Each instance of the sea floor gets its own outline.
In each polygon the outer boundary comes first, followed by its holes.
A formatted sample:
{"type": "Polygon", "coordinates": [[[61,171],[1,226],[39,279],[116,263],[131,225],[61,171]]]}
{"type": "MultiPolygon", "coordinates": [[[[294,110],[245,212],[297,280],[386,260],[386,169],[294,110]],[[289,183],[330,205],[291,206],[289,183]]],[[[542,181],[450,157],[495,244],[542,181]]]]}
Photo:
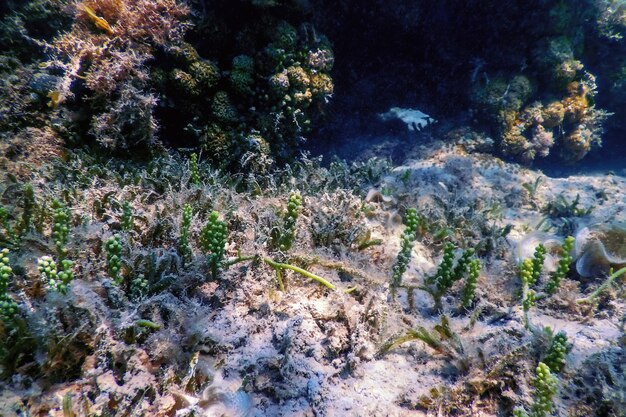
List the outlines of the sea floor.
{"type": "MultiPolygon", "coordinates": [[[[247,185],[239,177],[220,174],[201,164],[201,184],[191,184],[188,162],[176,154],[145,164],[99,159],[82,152],[23,153],[16,158],[3,157],[2,204],[21,214],[19,183],[30,180],[40,207],[55,197],[67,200],[73,221],[66,255],[74,261],[76,278],[66,296],[45,289],[39,279],[36,258],[54,252],[48,225],[28,235],[10,255],[16,275],[9,291],[18,302],[26,327],[19,339],[27,352],[16,352],[2,366],[13,375],[0,386],[0,416],[25,416],[509,416],[515,406],[532,406],[535,369],[548,347],[544,327],[566,332],[571,349],[559,378],[555,416],[623,416],[626,403],[626,302],[623,281],[603,292],[594,304],[578,302],[601,284],[604,277],[581,278],[572,270],[555,295],[540,300],[529,310],[529,329],[524,324],[518,263],[528,237],[541,232],[561,238],[593,223],[626,221],[626,177],[623,172],[554,178],[479,151],[481,145],[453,135],[442,140],[377,142],[372,157],[395,148],[395,166],[384,159],[359,158],[353,165],[338,161],[323,167],[313,158],[247,185]],[[475,302],[469,309],[459,306],[464,283],[458,281],[442,299],[441,310],[420,286],[437,271],[446,241],[475,249],[482,262],[475,302]],[[222,213],[229,227],[227,258],[254,254],[253,260],[233,264],[213,278],[196,239],[211,209],[222,213]],[[401,245],[405,209],[415,207],[424,220],[396,298],[390,291],[391,274],[401,245]],[[271,248],[272,229],[279,223],[290,192],[297,189],[304,195],[294,246],[282,254],[271,248]],[[103,242],[115,233],[122,236],[125,284],[118,286],[109,279],[103,242]],[[193,260],[184,263],[178,253],[182,207],[189,203],[194,209],[192,224],[193,260]],[[262,258],[297,265],[333,283],[334,290],[289,270],[283,270],[284,292],[277,284],[277,274],[262,258]],[[417,339],[386,349],[390,342],[420,327],[439,338],[439,349],[417,339]],[[121,231],[122,202],[130,202],[135,226],[129,233],[121,231]],[[131,282],[142,274],[151,290],[133,297],[131,282]],[[450,337],[436,332],[447,319],[450,337]],[[575,200],[582,211],[567,211],[575,200]]],[[[548,262],[538,285],[543,285],[555,263],[548,262]]]]}

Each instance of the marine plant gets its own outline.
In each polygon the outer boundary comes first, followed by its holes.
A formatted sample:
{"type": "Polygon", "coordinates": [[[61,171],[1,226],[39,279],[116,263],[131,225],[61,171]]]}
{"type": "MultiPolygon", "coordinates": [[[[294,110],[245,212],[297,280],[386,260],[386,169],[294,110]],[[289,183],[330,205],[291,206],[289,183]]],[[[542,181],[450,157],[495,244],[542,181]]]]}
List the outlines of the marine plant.
{"type": "Polygon", "coordinates": [[[531,307],[535,305],[537,297],[534,287],[537,283],[541,275],[547,250],[545,246],[540,242],[535,248],[534,253],[532,258],[528,258],[523,260],[520,266],[520,276],[522,283],[522,303],[525,327],[530,329],[530,324],[528,318],[528,313],[531,307]]]}
{"type": "Polygon", "coordinates": [[[7,323],[14,317],[18,310],[18,306],[13,299],[8,293],[8,286],[10,277],[14,274],[10,266],[9,255],[9,249],[5,248],[0,251],[0,319],[7,323]]]}
{"type": "Polygon", "coordinates": [[[536,181],[532,182],[522,183],[522,187],[526,190],[528,194],[530,199],[530,203],[533,208],[537,208],[537,205],[535,201],[536,195],[539,188],[539,186],[542,181],[542,177],[538,176],[535,180],[536,181]]]}
{"type": "Polygon", "coordinates": [[[580,196],[578,193],[573,201],[569,201],[562,193],[557,195],[555,199],[548,202],[541,210],[544,213],[553,218],[583,217],[592,213],[593,207],[583,208],[579,207],[580,201],[580,196]]]}
{"type": "Polygon", "coordinates": [[[190,182],[192,185],[196,185],[200,184],[200,179],[198,163],[198,156],[195,152],[191,154],[189,162],[190,170],[190,182]]]}
{"type": "Polygon", "coordinates": [[[209,216],[208,221],[201,231],[200,236],[200,244],[207,258],[209,266],[210,266],[213,279],[217,278],[219,270],[222,266],[224,258],[228,231],[226,223],[219,219],[219,213],[216,211],[212,211],[209,216]]]}
{"type": "Polygon", "coordinates": [[[297,266],[282,262],[277,262],[269,258],[263,256],[262,261],[275,270],[277,283],[281,291],[285,291],[284,281],[282,275],[282,271],[286,269],[293,271],[305,277],[317,282],[326,287],[332,290],[336,288],[332,283],[325,279],[304,269],[297,266]]]}
{"type": "Polygon", "coordinates": [[[553,399],[557,392],[558,388],[558,379],[551,372],[549,367],[544,363],[540,362],[536,369],[536,376],[533,382],[534,390],[533,403],[530,414],[522,407],[517,407],[514,411],[514,417],[545,417],[551,414],[554,406],[553,399]]]}
{"type": "Polygon", "coordinates": [[[3,206],[0,206],[0,240],[3,244],[8,246],[13,247],[19,239],[19,235],[16,230],[12,226],[9,220],[10,214],[7,208],[3,206]]]}
{"type": "Polygon", "coordinates": [[[34,190],[31,184],[25,184],[22,190],[22,201],[23,203],[21,217],[19,220],[11,221],[11,214],[7,208],[0,205],[0,243],[12,247],[19,247],[23,237],[32,230],[34,213],[36,207],[35,204],[34,190]]]}
{"type": "Polygon", "coordinates": [[[548,294],[554,294],[558,289],[562,280],[568,273],[573,259],[572,258],[571,254],[574,247],[575,239],[572,235],[565,238],[561,251],[562,255],[558,262],[557,269],[551,274],[548,282],[546,285],[545,289],[548,294]]]}
{"type": "Polygon", "coordinates": [[[467,308],[471,306],[474,301],[475,297],[475,293],[481,268],[481,264],[479,259],[474,259],[469,262],[468,271],[468,275],[463,292],[461,302],[462,307],[467,308]]]}
{"type": "Polygon", "coordinates": [[[566,361],[566,356],[571,347],[568,343],[566,333],[562,331],[553,336],[552,328],[546,327],[545,330],[550,339],[550,345],[543,361],[550,369],[552,373],[556,374],[560,373],[566,361]]]}
{"type": "Polygon", "coordinates": [[[392,270],[391,291],[394,298],[398,287],[402,286],[402,277],[406,270],[410,261],[411,254],[416,236],[419,219],[418,220],[417,210],[413,208],[409,208],[406,212],[405,221],[406,226],[401,237],[401,249],[397,256],[396,261],[392,270]]]}
{"type": "Polygon", "coordinates": [[[179,248],[179,252],[184,262],[190,262],[192,257],[192,250],[190,240],[190,230],[192,217],[193,213],[192,208],[190,204],[185,204],[183,208],[182,214],[182,218],[180,228],[180,234],[178,248],[179,248]]]}
{"type": "Polygon", "coordinates": [[[49,215],[48,208],[45,201],[38,206],[33,219],[33,225],[35,230],[38,234],[43,235],[44,233],[49,215]]]}
{"type": "Polygon", "coordinates": [[[442,297],[452,286],[456,282],[462,279],[470,270],[474,274],[476,279],[479,271],[480,263],[474,263],[472,269],[470,267],[474,253],[474,249],[470,248],[464,250],[455,265],[455,252],[456,248],[454,244],[449,242],[444,245],[444,253],[435,275],[426,278],[425,283],[426,285],[420,288],[431,294],[435,302],[435,310],[440,310],[442,297]]]}
{"type": "Polygon", "coordinates": [[[595,302],[595,301],[599,295],[612,286],[614,281],[621,276],[626,275],[626,266],[614,272],[612,268],[610,268],[609,275],[603,283],[595,290],[591,294],[586,297],[577,300],[577,303],[582,304],[595,302]]]}
{"type": "Polygon", "coordinates": [[[513,411],[513,416],[516,417],[530,417],[527,411],[522,407],[516,407],[513,411]]]}
{"type": "Polygon", "coordinates": [[[107,265],[109,277],[111,278],[116,285],[121,285],[123,280],[121,273],[122,260],[121,258],[122,252],[122,248],[121,239],[119,235],[114,235],[107,240],[105,244],[105,248],[107,256],[107,265]]]}
{"type": "Polygon", "coordinates": [[[26,184],[23,188],[23,208],[20,225],[19,226],[19,234],[22,238],[26,234],[32,230],[32,223],[36,204],[35,199],[34,192],[32,184],[26,184]]]}
{"type": "Polygon", "coordinates": [[[544,417],[550,414],[554,408],[553,398],[556,394],[558,389],[558,379],[552,374],[548,365],[540,362],[536,370],[536,377],[533,383],[535,389],[534,402],[532,409],[532,415],[535,417],[544,417]]]}
{"type": "Polygon", "coordinates": [[[529,258],[524,260],[521,266],[520,271],[520,276],[522,283],[522,306],[524,315],[524,319],[525,327],[529,328],[530,324],[528,318],[528,312],[531,307],[535,305],[535,291],[530,287],[534,283],[533,280],[534,271],[533,264],[533,260],[529,258]]]}
{"type": "Polygon", "coordinates": [[[42,280],[48,289],[56,291],[62,294],[67,294],[69,284],[71,283],[74,278],[74,274],[72,268],[74,263],[67,259],[61,260],[61,268],[57,269],[57,264],[51,256],[43,256],[37,260],[37,267],[41,275],[42,280]]]}
{"type": "Polygon", "coordinates": [[[532,276],[529,282],[530,286],[536,285],[541,275],[544,263],[547,250],[545,246],[541,242],[536,246],[532,260],[532,276]]]}
{"type": "Polygon", "coordinates": [[[437,353],[443,355],[449,360],[458,360],[457,366],[464,371],[468,369],[468,363],[463,344],[459,336],[450,326],[449,320],[445,315],[441,315],[440,320],[440,324],[435,325],[431,331],[420,325],[416,330],[412,329],[391,337],[380,346],[377,353],[378,356],[382,356],[391,350],[407,342],[418,340],[423,342],[437,353]]]}
{"type": "Polygon", "coordinates": [[[150,285],[144,274],[138,274],[136,278],[131,281],[130,288],[130,297],[135,300],[139,300],[147,295],[150,289],[150,285]]]}
{"type": "Polygon", "coordinates": [[[70,213],[68,208],[59,200],[55,199],[52,204],[53,214],[52,238],[57,250],[57,254],[59,258],[64,258],[66,251],[66,245],[69,237],[70,221],[70,213]]]}
{"type": "Polygon", "coordinates": [[[125,201],[122,206],[122,214],[120,224],[121,222],[121,227],[124,232],[131,232],[134,227],[134,218],[132,208],[129,202],[125,201]]]}
{"type": "Polygon", "coordinates": [[[295,240],[297,228],[297,220],[302,208],[302,197],[299,191],[292,191],[289,197],[286,209],[282,217],[282,225],[279,227],[274,227],[272,230],[273,246],[277,249],[284,252],[290,250],[295,240]]]}

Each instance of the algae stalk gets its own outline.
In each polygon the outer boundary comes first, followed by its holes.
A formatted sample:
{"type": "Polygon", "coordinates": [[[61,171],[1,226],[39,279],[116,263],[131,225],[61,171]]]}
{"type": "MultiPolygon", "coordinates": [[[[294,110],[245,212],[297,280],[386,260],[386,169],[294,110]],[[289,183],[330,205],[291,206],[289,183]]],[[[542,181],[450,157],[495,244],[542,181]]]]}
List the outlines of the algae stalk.
{"type": "Polygon", "coordinates": [[[625,273],[626,273],[626,267],[624,267],[615,272],[608,277],[603,284],[599,287],[587,297],[577,300],[577,303],[581,304],[584,303],[588,303],[592,302],[606,289],[611,286],[614,281],[619,277],[625,273]]]}
{"type": "Polygon", "coordinates": [[[288,269],[298,273],[319,283],[323,285],[332,290],[336,288],[333,284],[323,278],[316,275],[310,272],[296,266],[284,263],[275,262],[271,259],[264,257],[263,261],[273,268],[278,271],[281,269],[288,269]]]}

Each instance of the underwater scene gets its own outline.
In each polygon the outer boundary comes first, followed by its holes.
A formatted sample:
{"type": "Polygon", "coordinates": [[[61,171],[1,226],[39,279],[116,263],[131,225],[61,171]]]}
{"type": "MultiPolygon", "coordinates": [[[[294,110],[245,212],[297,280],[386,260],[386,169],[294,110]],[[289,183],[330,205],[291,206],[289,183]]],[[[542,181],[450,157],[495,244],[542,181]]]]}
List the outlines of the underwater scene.
{"type": "Polygon", "coordinates": [[[626,0],[0,0],[0,417],[405,417],[626,417],[626,0]]]}

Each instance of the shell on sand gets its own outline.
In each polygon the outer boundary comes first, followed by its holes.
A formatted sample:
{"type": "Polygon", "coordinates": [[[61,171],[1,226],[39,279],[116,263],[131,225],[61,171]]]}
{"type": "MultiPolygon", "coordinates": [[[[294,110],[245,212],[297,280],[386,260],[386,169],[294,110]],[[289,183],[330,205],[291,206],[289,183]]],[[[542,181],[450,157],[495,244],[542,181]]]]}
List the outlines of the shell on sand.
{"type": "Polygon", "coordinates": [[[576,267],[578,273],[584,277],[590,277],[607,274],[611,268],[617,269],[626,265],[626,224],[619,222],[609,222],[607,223],[598,223],[583,228],[576,235],[575,251],[576,267]]]}
{"type": "Polygon", "coordinates": [[[562,239],[554,235],[543,232],[533,232],[524,236],[517,244],[515,250],[516,263],[521,264],[525,259],[534,257],[534,251],[539,244],[542,244],[546,247],[547,251],[544,263],[544,269],[549,272],[554,270],[557,262],[557,257],[553,255],[554,249],[558,247],[562,244],[562,239]]]}

